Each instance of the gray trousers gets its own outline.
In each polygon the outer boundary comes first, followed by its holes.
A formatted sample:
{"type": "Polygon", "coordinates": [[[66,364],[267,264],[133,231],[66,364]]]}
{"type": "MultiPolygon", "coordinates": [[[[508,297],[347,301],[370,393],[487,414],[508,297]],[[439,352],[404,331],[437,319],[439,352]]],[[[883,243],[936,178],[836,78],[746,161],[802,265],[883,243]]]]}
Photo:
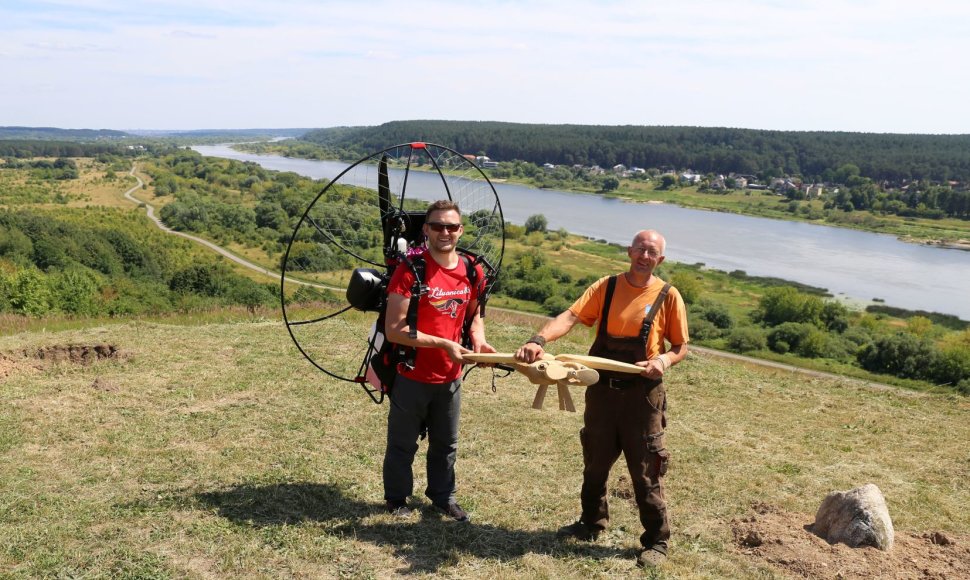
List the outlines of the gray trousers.
{"type": "Polygon", "coordinates": [[[422,427],[426,427],[429,441],[427,456],[427,487],[424,494],[434,503],[447,504],[453,501],[456,487],[455,466],[461,403],[460,380],[442,384],[427,384],[411,380],[399,375],[391,391],[388,419],[387,442],[383,465],[384,498],[389,501],[403,501],[413,493],[413,472],[412,467],[422,427]]]}

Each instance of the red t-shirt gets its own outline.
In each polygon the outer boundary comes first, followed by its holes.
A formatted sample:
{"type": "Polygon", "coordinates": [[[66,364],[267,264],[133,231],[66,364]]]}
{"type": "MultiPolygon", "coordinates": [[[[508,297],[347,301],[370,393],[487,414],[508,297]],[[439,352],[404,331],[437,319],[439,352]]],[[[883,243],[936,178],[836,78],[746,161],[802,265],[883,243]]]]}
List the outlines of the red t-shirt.
{"type": "MultiPolygon", "coordinates": [[[[469,303],[478,299],[477,288],[472,288],[467,275],[465,261],[460,259],[457,266],[450,270],[442,267],[426,252],[421,256],[425,264],[425,284],[430,290],[418,300],[417,329],[423,333],[460,342],[462,326],[466,315],[475,316],[468,309],[469,303]]],[[[449,383],[460,376],[462,365],[451,360],[445,350],[437,348],[416,348],[415,369],[408,371],[399,366],[399,372],[411,380],[432,384],[449,383]]],[[[388,292],[410,298],[414,275],[410,268],[403,264],[396,268],[388,287],[388,292]]],[[[478,280],[483,280],[483,273],[480,266],[475,266],[478,280]]]]}

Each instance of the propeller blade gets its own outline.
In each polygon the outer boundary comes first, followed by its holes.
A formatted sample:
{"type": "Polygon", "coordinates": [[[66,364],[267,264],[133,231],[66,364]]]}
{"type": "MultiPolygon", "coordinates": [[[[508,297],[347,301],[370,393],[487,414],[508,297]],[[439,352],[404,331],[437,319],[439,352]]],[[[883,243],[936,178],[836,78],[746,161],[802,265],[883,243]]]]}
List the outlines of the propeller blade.
{"type": "Polygon", "coordinates": [[[386,153],[381,156],[378,167],[378,203],[384,237],[384,247],[387,248],[390,243],[390,228],[387,220],[391,206],[391,196],[388,171],[387,163],[388,157],[386,153]]]}

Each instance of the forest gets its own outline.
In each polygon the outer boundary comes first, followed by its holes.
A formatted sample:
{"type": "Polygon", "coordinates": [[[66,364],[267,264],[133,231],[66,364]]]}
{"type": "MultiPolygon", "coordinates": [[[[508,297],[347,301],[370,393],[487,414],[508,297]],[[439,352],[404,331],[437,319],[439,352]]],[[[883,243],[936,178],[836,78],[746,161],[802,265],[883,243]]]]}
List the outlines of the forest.
{"type": "Polygon", "coordinates": [[[858,167],[862,176],[880,182],[900,183],[913,180],[970,182],[970,135],[932,135],[783,131],[705,127],[545,125],[489,122],[421,120],[417,121],[395,121],[372,127],[340,127],[309,131],[302,139],[327,147],[357,154],[422,139],[473,154],[483,153],[498,161],[520,160],[538,164],[598,166],[609,169],[618,163],[630,167],[679,170],[690,169],[701,174],[710,173],[753,175],[763,179],[793,175],[820,182],[833,181],[840,166],[850,163],[858,167]]]}

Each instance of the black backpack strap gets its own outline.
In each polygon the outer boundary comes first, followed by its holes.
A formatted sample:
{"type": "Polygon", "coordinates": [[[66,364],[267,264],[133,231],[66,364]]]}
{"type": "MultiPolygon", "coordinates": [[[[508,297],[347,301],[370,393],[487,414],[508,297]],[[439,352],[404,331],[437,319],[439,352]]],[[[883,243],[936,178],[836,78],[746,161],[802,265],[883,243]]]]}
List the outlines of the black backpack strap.
{"type": "MultiPolygon", "coordinates": [[[[484,297],[479,286],[478,273],[476,266],[476,261],[472,260],[471,257],[463,253],[459,253],[460,258],[464,264],[466,269],[466,278],[468,279],[470,288],[474,289],[475,294],[478,300],[479,312],[484,316],[484,297]]],[[[462,325],[461,342],[463,347],[471,348],[470,328],[474,319],[474,313],[466,310],[465,317],[462,325]]]]}
{"type": "Polygon", "coordinates": [[[417,336],[417,317],[420,298],[428,292],[428,287],[424,284],[425,272],[425,262],[423,256],[419,256],[408,263],[415,277],[411,290],[411,295],[406,316],[406,321],[409,328],[409,337],[414,340],[417,336]]]}
{"type": "Polygon", "coordinates": [[[645,317],[640,332],[640,336],[645,342],[647,339],[654,320],[659,310],[662,306],[668,294],[671,287],[671,283],[665,283],[665,284],[651,307],[649,312],[645,317]]]}

